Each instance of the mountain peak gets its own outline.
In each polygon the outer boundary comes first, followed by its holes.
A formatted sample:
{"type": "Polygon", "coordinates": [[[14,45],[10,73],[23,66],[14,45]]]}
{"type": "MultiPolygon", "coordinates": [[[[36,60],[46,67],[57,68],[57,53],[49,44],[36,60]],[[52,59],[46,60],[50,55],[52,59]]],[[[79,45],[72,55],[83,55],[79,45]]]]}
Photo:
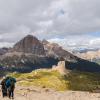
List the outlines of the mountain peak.
{"type": "Polygon", "coordinates": [[[27,35],[23,38],[30,38],[38,40],[35,36],[28,34],[30,35],[27,35]]]}
{"type": "Polygon", "coordinates": [[[43,39],[42,42],[44,45],[48,44],[49,42],[45,39],[43,39]]]}
{"type": "Polygon", "coordinates": [[[44,50],[44,46],[43,45],[35,36],[31,35],[28,35],[14,45],[14,50],[18,52],[31,53],[39,55],[43,55],[45,51],[44,50]]]}

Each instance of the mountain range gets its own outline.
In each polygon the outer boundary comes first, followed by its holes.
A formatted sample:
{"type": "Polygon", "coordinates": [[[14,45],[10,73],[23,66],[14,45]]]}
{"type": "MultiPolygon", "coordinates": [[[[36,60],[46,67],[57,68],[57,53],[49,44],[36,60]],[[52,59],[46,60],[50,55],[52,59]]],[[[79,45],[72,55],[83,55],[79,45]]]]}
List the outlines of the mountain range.
{"type": "Polygon", "coordinates": [[[3,70],[11,71],[26,72],[30,72],[35,69],[42,68],[50,68],[54,65],[57,65],[58,62],[64,60],[66,63],[66,69],[73,70],[83,71],[94,72],[99,72],[100,70],[100,66],[97,64],[93,62],[88,61],[76,56],[69,52],[63,49],[62,47],[55,43],[51,43],[46,40],[43,40],[43,41],[36,39],[38,38],[31,35],[27,35],[27,36],[20,40],[11,48],[1,48],[0,51],[0,69],[3,70]]]}

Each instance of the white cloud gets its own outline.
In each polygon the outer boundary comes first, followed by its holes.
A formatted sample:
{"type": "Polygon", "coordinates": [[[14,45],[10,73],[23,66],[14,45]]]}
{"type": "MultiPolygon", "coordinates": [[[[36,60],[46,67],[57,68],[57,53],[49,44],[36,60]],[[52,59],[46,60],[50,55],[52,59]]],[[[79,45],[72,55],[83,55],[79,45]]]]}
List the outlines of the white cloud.
{"type": "Polygon", "coordinates": [[[52,39],[50,40],[55,41],[59,43],[64,46],[65,45],[67,44],[67,46],[72,47],[85,47],[85,46],[89,47],[89,45],[95,47],[93,44],[100,45],[99,40],[95,40],[95,37],[92,37],[92,33],[95,32],[100,32],[100,1],[98,0],[0,0],[0,41],[1,43],[5,42],[10,43],[14,43],[26,35],[30,33],[41,38],[52,39]],[[85,37],[87,36],[88,38],[85,37]],[[61,35],[61,39],[60,37],[61,35]]]}
{"type": "Polygon", "coordinates": [[[100,38],[96,38],[90,41],[90,45],[92,45],[99,46],[100,44],[100,38]]]}
{"type": "Polygon", "coordinates": [[[4,43],[0,43],[0,48],[5,47],[11,47],[15,44],[14,43],[2,42],[4,43]]]}
{"type": "Polygon", "coordinates": [[[57,43],[62,46],[64,46],[62,47],[68,50],[71,50],[79,48],[100,48],[100,38],[94,37],[87,35],[83,36],[85,35],[82,36],[72,36],[74,37],[69,36],[64,38],[57,38],[49,39],[48,41],[52,43],[55,42],[53,43],[57,43]]]}
{"type": "MultiPolygon", "coordinates": [[[[25,27],[29,27],[31,32],[33,32],[38,31],[40,27],[40,24],[46,25],[48,26],[46,30],[48,30],[47,33],[54,32],[58,33],[75,34],[83,34],[89,32],[91,32],[100,31],[100,16],[99,12],[100,6],[99,8],[100,2],[99,0],[77,0],[38,0],[16,0],[11,1],[13,0],[5,1],[7,0],[0,0],[0,30],[2,34],[4,32],[8,33],[15,29],[16,25],[18,27],[24,25],[25,27]],[[52,29],[50,30],[47,29],[52,26],[53,25],[52,29]],[[49,26],[47,25],[50,24],[49,26]],[[37,23],[41,23],[39,24],[37,23]]],[[[44,27],[41,26],[41,27],[44,31],[44,27]]]]}

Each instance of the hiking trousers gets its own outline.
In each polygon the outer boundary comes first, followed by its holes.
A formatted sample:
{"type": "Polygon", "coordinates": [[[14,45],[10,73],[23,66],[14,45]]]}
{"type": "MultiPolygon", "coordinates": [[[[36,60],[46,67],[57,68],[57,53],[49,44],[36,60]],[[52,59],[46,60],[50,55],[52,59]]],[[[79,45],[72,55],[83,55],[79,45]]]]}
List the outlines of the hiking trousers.
{"type": "Polygon", "coordinates": [[[10,89],[9,87],[8,91],[8,95],[10,99],[12,97],[13,99],[14,95],[14,89],[10,89]]]}

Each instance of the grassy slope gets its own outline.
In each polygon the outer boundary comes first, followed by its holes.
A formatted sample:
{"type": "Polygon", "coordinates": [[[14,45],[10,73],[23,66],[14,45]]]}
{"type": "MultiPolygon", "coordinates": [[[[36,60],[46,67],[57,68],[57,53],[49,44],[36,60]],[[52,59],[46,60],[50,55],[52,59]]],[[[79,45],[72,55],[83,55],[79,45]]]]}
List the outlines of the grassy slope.
{"type": "Polygon", "coordinates": [[[66,80],[65,80],[63,76],[59,74],[60,73],[56,71],[44,70],[36,70],[30,73],[25,74],[27,73],[24,74],[12,74],[10,75],[18,79],[19,80],[21,81],[18,81],[18,84],[24,86],[30,86],[28,85],[32,86],[30,85],[39,86],[45,88],[45,87],[50,88],[61,91],[67,90],[69,86],[68,85],[69,82],[66,80]]]}
{"type": "Polygon", "coordinates": [[[77,90],[86,91],[90,91],[100,88],[100,74],[98,73],[94,73],[78,72],[72,72],[65,76],[61,75],[60,74],[60,73],[56,71],[44,70],[36,70],[30,73],[21,74],[15,73],[17,74],[11,74],[11,76],[15,77],[19,80],[21,80],[17,82],[19,83],[17,84],[26,86],[33,85],[43,87],[50,88],[61,91],[68,90],[77,90]]]}
{"type": "Polygon", "coordinates": [[[68,75],[69,76],[65,78],[68,80],[69,80],[70,84],[70,89],[75,90],[87,91],[91,91],[97,89],[99,89],[100,87],[100,73],[95,73],[81,72],[72,72],[68,75]]]}

